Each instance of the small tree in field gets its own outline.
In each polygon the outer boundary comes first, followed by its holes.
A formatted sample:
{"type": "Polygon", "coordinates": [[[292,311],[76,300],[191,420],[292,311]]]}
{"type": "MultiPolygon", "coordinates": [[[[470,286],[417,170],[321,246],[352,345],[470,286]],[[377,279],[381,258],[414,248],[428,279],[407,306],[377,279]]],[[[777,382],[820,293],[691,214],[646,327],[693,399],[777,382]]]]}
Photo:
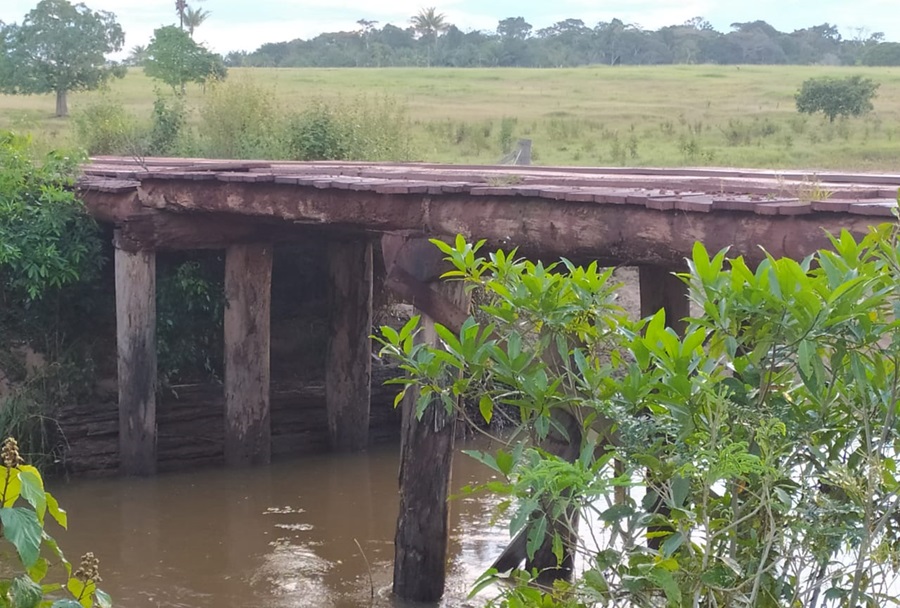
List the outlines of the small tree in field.
{"type": "Polygon", "coordinates": [[[224,78],[226,74],[224,63],[219,56],[193,41],[188,32],[174,26],[165,26],[155,30],[154,36],[146,50],[146,58],[144,62],[144,71],[149,76],[163,81],[174,89],[183,93],[186,83],[191,82],[203,83],[212,78],[224,78]]]}
{"type": "Polygon", "coordinates": [[[876,94],[879,84],[870,79],[857,76],[852,76],[840,79],[829,77],[809,79],[804,82],[800,90],[795,96],[797,110],[801,113],[813,114],[821,111],[832,123],[836,117],[860,116],[867,113],[873,109],[872,101],[876,94]]]}
{"type": "Polygon", "coordinates": [[[116,64],[106,61],[105,55],[123,49],[124,34],[113,13],[93,11],[83,4],[74,5],[66,0],[42,0],[25,18],[21,25],[0,26],[0,92],[12,94],[56,94],[56,116],[68,115],[67,95],[69,91],[98,89],[111,77],[122,77],[125,71],[116,64]]]}

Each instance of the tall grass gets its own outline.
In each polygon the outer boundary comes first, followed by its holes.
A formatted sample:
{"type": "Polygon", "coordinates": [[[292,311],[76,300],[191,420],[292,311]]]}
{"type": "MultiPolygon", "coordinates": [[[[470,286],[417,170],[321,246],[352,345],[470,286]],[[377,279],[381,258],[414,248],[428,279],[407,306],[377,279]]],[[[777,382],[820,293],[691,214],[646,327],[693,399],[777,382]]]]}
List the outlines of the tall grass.
{"type": "MultiPolygon", "coordinates": [[[[625,66],[570,69],[233,69],[226,89],[189,88],[185,104],[186,136],[181,141],[181,154],[310,157],[310,147],[299,143],[324,123],[336,128],[346,118],[354,127],[350,135],[370,144],[341,140],[338,152],[353,157],[426,160],[440,162],[496,162],[517,138],[533,138],[536,163],[547,164],[614,164],[675,166],[687,163],[700,164],[812,168],[893,169],[900,154],[900,69],[811,66],[625,66]],[[226,90],[235,93],[249,82],[262,92],[268,103],[276,106],[278,133],[263,144],[245,142],[228,154],[201,131],[201,108],[226,90]],[[803,81],[811,77],[858,74],[881,83],[873,114],[829,125],[822,118],[797,115],[792,97],[803,81]],[[395,131],[402,127],[400,151],[378,143],[371,133],[395,131]],[[359,97],[371,112],[361,120],[351,119],[359,97]],[[403,120],[386,117],[396,108],[402,109],[403,120]],[[291,128],[300,128],[301,135],[287,133],[291,128]]],[[[55,147],[69,134],[69,122],[53,118],[50,98],[0,96],[0,125],[35,132],[39,141],[55,147]]],[[[134,69],[124,80],[113,83],[112,93],[141,124],[153,113],[153,82],[134,69]]],[[[225,99],[219,109],[236,116],[247,109],[240,97],[225,99]]],[[[98,95],[81,93],[71,96],[75,111],[94,102],[98,95]]],[[[215,131],[225,124],[220,121],[207,125],[215,131]]],[[[269,124],[256,124],[261,131],[272,131],[269,124]]]]}

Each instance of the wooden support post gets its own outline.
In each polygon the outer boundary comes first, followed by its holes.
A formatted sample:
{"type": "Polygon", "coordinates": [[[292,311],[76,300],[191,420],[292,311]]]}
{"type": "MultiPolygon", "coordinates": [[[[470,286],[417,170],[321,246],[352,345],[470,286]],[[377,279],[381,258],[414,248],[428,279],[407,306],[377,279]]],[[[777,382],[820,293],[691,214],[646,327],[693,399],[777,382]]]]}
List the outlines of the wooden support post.
{"type": "Polygon", "coordinates": [[[150,475],[156,473],[157,438],[156,415],[156,383],[157,379],[155,253],[151,251],[128,252],[117,248],[115,252],[115,268],[118,368],[119,436],[120,469],[124,475],[150,475]]]}
{"type": "Polygon", "coordinates": [[[327,246],[330,313],[330,336],[326,356],[326,403],[330,441],[333,449],[344,451],[363,451],[368,444],[371,386],[372,353],[371,349],[373,278],[373,247],[369,240],[331,241],[327,246]]]}
{"type": "Polygon", "coordinates": [[[226,253],[225,280],[226,307],[224,316],[225,380],[225,464],[235,466],[268,464],[271,456],[270,401],[270,322],[272,246],[267,244],[251,244],[230,246],[226,253]]]}
{"type": "Polygon", "coordinates": [[[661,308],[665,310],[667,326],[675,329],[677,333],[683,334],[686,328],[685,318],[690,315],[690,303],[688,297],[688,286],[678,278],[673,275],[671,270],[654,266],[640,266],[639,271],[639,282],[641,313],[642,318],[656,314],[661,308]]]}
{"type": "MultiPolygon", "coordinates": [[[[639,282],[641,309],[641,316],[646,317],[655,314],[661,309],[665,310],[666,324],[682,336],[687,326],[684,319],[690,316],[690,302],[688,298],[688,285],[673,275],[671,270],[653,266],[640,266],[639,271],[639,282]]],[[[661,495],[657,494],[651,511],[667,516],[670,512],[661,495]]],[[[661,548],[664,537],[655,536],[647,540],[648,547],[657,551],[661,548]]],[[[647,532],[670,532],[674,530],[666,526],[649,526],[647,532]]],[[[661,485],[668,482],[656,478],[648,481],[661,485]]]]}
{"type": "MultiPolygon", "coordinates": [[[[402,404],[403,412],[400,476],[400,505],[396,536],[393,581],[393,593],[403,599],[418,602],[433,602],[439,600],[444,592],[449,510],[448,494],[454,445],[456,412],[448,414],[441,403],[430,403],[421,420],[417,420],[415,414],[418,391],[409,390],[402,404]]],[[[460,284],[441,285],[447,298],[460,307],[468,310],[468,298],[460,284]]],[[[432,344],[438,343],[433,320],[423,314],[422,330],[416,338],[432,344]]]]}

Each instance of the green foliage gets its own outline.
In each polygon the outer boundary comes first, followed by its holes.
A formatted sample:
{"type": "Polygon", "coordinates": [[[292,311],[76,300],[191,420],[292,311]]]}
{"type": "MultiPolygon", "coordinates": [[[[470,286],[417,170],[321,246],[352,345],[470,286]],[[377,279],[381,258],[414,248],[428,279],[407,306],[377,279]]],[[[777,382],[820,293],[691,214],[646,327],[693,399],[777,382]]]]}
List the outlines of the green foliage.
{"type": "Polygon", "coordinates": [[[23,301],[39,300],[49,292],[80,281],[88,281],[96,276],[101,262],[96,223],[86,214],[71,188],[81,158],[55,153],[48,156],[41,166],[31,160],[28,139],[8,132],[0,133],[0,284],[7,297],[23,301]]]}
{"type": "Polygon", "coordinates": [[[205,377],[221,377],[222,367],[224,306],[223,263],[220,255],[203,256],[195,255],[186,260],[161,260],[158,271],[159,277],[157,288],[157,336],[158,372],[162,385],[168,386],[178,379],[205,377]]]}
{"type": "MultiPolygon", "coordinates": [[[[896,461],[900,427],[896,414],[900,383],[900,341],[895,339],[900,311],[900,231],[886,223],[858,242],[847,231],[832,238],[832,247],[801,261],[768,257],[753,269],[741,258],[727,259],[725,251],[712,255],[697,243],[684,276],[700,315],[690,319],[683,337],[668,328],[663,311],[633,323],[616,308],[610,273],[564,261],[548,267],[498,252],[482,257],[479,244],[436,242],[454,268],[444,276],[481,293],[479,311],[456,332],[436,326],[442,344],[436,348],[417,341],[418,318],[399,331],[382,328],[382,354],[398,361],[409,374],[397,384],[419,388],[418,415],[430,407],[456,408],[461,399],[477,402],[484,421],[506,416],[516,429],[495,451],[472,454],[496,472],[496,479],[466,492],[485,491],[499,496],[498,515],[509,517],[511,535],[524,534],[528,563],[547,549],[554,561],[535,565],[555,569],[577,552],[585,566],[576,579],[549,592],[527,589],[526,583],[543,572],[516,573],[494,606],[734,606],[763,607],[888,605],[900,572],[900,489],[896,461]]],[[[503,574],[491,571],[479,583],[488,584],[503,574]]]]}
{"type": "Polygon", "coordinates": [[[102,95],[75,111],[72,117],[75,135],[79,145],[91,155],[137,154],[140,150],[141,131],[135,118],[127,112],[121,100],[110,95],[102,95]]]}
{"type": "Polygon", "coordinates": [[[154,101],[152,118],[147,151],[149,155],[164,156],[175,155],[179,148],[186,126],[186,106],[181,98],[166,98],[158,91],[154,101]]]}
{"type": "Polygon", "coordinates": [[[307,109],[288,118],[285,133],[286,156],[298,160],[405,160],[409,158],[408,120],[404,106],[389,97],[371,99],[366,97],[358,97],[352,101],[330,100],[314,100],[307,109]]]}
{"type": "Polygon", "coordinates": [[[868,78],[863,78],[858,75],[844,78],[833,78],[827,77],[806,80],[802,85],[800,91],[795,95],[796,105],[798,112],[812,114],[822,112],[832,123],[836,117],[862,116],[873,109],[872,101],[876,94],[879,84],[868,78]]]}
{"type": "Polygon", "coordinates": [[[72,335],[84,335],[85,319],[94,319],[101,309],[96,292],[96,283],[103,261],[98,225],[87,214],[71,189],[80,159],[53,152],[39,165],[32,157],[28,138],[0,132],[0,302],[0,365],[13,385],[0,405],[0,431],[17,433],[26,449],[33,455],[52,460],[57,449],[51,410],[61,404],[82,397],[83,388],[91,383],[92,359],[85,344],[74,343],[72,335]],[[40,362],[35,369],[28,361],[28,352],[33,352],[40,362]]]}
{"type": "Polygon", "coordinates": [[[272,89],[256,84],[252,79],[241,79],[215,82],[208,86],[199,107],[198,143],[202,156],[216,158],[275,158],[280,156],[280,139],[279,128],[282,121],[281,112],[272,89]]]}
{"type": "Polygon", "coordinates": [[[192,82],[202,84],[212,80],[220,80],[225,78],[227,71],[220,57],[195,42],[187,32],[175,26],[165,26],[155,30],[154,35],[146,50],[146,57],[144,61],[144,71],[148,77],[158,79],[172,87],[176,91],[184,92],[185,84],[192,82]]]}
{"type": "Polygon", "coordinates": [[[884,42],[871,46],[863,55],[861,60],[863,65],[872,66],[900,66],[900,43],[896,42],[884,42]]]}
{"type": "Polygon", "coordinates": [[[125,35],[112,13],[92,11],[83,4],[73,5],[66,0],[42,0],[28,14],[21,25],[9,25],[3,31],[4,43],[0,47],[4,50],[6,69],[0,68],[0,91],[15,94],[57,93],[57,115],[66,115],[65,93],[69,91],[98,89],[110,78],[123,76],[124,72],[117,64],[108,62],[104,55],[121,50],[125,35]]]}
{"type": "Polygon", "coordinates": [[[100,579],[97,559],[90,552],[82,558],[80,567],[73,572],[72,566],[46,528],[45,521],[48,514],[62,528],[68,528],[68,516],[50,493],[45,491],[42,477],[36,468],[25,464],[20,458],[16,441],[10,438],[3,443],[0,471],[0,515],[3,540],[13,547],[18,560],[18,573],[12,578],[0,578],[0,608],[94,608],[111,608],[110,596],[96,586],[100,579]],[[61,575],[63,582],[52,582],[61,575]]]}

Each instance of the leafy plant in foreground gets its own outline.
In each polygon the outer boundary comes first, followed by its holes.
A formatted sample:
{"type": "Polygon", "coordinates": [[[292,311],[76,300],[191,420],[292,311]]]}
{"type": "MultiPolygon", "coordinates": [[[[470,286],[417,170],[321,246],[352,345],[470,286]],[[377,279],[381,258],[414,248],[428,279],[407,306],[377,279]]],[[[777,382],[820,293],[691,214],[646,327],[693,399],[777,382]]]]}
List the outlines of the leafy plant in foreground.
{"type": "Polygon", "coordinates": [[[56,542],[45,530],[45,519],[47,514],[65,529],[68,524],[67,515],[50,493],[45,491],[42,478],[38,470],[22,461],[16,441],[8,437],[0,452],[0,488],[2,537],[14,547],[23,572],[11,579],[0,579],[0,607],[7,608],[107,608],[112,605],[110,596],[96,587],[101,580],[99,573],[99,562],[90,552],[83,557],[79,568],[74,571],[56,542]],[[62,565],[66,573],[65,583],[51,583],[45,582],[53,565],[62,565]],[[69,598],[56,599],[60,592],[68,594],[69,598]]]}
{"type": "Polygon", "coordinates": [[[667,326],[663,311],[634,323],[617,310],[609,273],[567,262],[545,267],[499,251],[482,258],[479,244],[435,242],[455,268],[445,276],[482,291],[480,311],[455,332],[438,326],[439,348],[415,342],[416,319],[400,331],[382,330],[383,354],[399,361],[409,376],[398,383],[421,389],[416,411],[438,406],[453,408],[460,396],[477,403],[482,417],[508,416],[517,428],[510,438],[498,438],[500,449],[471,454],[497,472],[496,480],[464,492],[484,491],[500,495],[498,517],[509,517],[513,566],[525,560],[526,570],[488,571],[475,588],[508,578],[494,606],[646,606],[849,607],[890,605],[900,566],[900,489],[896,461],[900,440],[897,412],[900,396],[900,242],[895,225],[885,224],[858,241],[846,232],[832,238],[832,246],[800,261],[767,257],[755,267],[722,251],[712,255],[698,242],[683,276],[700,311],[681,337],[667,326]],[[564,577],[568,570],[575,576],[534,590],[529,583],[564,577]]]}

